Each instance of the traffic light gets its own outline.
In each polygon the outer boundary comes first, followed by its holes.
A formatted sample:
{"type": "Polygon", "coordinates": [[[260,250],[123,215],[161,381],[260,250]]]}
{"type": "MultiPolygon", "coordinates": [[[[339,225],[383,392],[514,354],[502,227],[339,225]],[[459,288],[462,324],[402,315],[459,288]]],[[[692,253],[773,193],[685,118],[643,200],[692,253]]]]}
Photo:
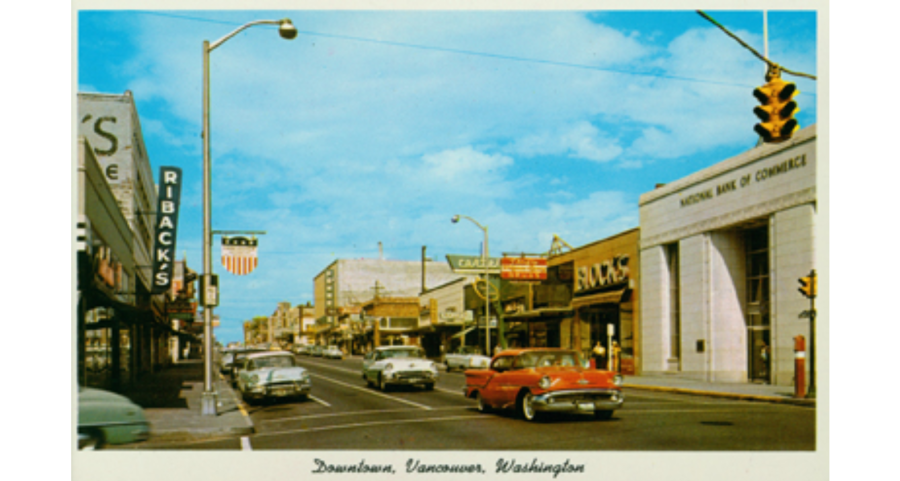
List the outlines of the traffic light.
{"type": "Polygon", "coordinates": [[[778,143],[789,139],[799,127],[798,121],[792,117],[799,110],[796,102],[792,98],[798,93],[795,83],[786,82],[780,78],[780,69],[776,66],[771,66],[766,76],[767,84],[754,90],[753,94],[762,105],[754,107],[754,113],[760,118],[761,122],[755,125],[754,129],[765,143],[778,143]]]}
{"type": "Polygon", "coordinates": [[[801,277],[798,281],[801,286],[798,290],[807,298],[815,298],[817,289],[816,282],[816,277],[807,276],[805,277],[801,277]]]}

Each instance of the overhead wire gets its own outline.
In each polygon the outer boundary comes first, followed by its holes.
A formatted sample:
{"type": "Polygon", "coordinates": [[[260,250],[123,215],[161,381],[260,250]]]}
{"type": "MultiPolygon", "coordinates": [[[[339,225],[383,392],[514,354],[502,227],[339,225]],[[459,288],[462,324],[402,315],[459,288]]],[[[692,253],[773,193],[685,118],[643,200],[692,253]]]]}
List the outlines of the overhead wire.
{"type": "Polygon", "coordinates": [[[797,76],[809,78],[815,80],[817,80],[816,76],[800,72],[796,72],[788,69],[783,66],[776,63],[767,58],[730,31],[700,9],[696,12],[719,28],[729,36],[731,37],[761,60],[767,63],[770,68],[775,67],[779,68],[782,72],[791,74],[797,76]]]}
{"type": "MultiPolygon", "coordinates": [[[[297,34],[370,43],[400,47],[427,50],[512,61],[541,64],[569,68],[600,71],[629,75],[654,77],[665,79],[742,88],[751,87],[752,85],[663,74],[659,73],[642,71],[632,71],[598,66],[523,57],[434,46],[414,44],[346,35],[299,30],[297,34]]],[[[233,22],[221,21],[188,16],[149,11],[137,11],[137,13],[220,24],[237,25],[233,22]]]]}

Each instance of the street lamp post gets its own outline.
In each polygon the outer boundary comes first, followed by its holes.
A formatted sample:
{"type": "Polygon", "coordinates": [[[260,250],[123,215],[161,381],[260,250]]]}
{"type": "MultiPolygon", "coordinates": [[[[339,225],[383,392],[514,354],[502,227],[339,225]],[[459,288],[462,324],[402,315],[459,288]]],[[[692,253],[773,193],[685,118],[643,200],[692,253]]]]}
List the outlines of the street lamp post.
{"type": "Polygon", "coordinates": [[[202,415],[217,415],[217,395],[212,386],[213,345],[212,338],[212,310],[217,301],[206,294],[211,283],[212,270],[211,193],[211,162],[210,151],[211,137],[209,121],[210,101],[209,91],[210,81],[209,54],[216,48],[246,28],[258,25],[279,25],[279,35],[286,39],[294,39],[298,32],[289,19],[280,20],[260,20],[245,24],[213,43],[203,40],[203,111],[202,115],[203,127],[203,288],[201,295],[203,300],[204,334],[204,389],[202,394],[201,411],[202,415]]]}
{"type": "Polygon", "coordinates": [[[483,226],[471,217],[463,215],[456,215],[452,217],[451,222],[456,223],[462,218],[466,218],[483,231],[484,235],[484,248],[482,254],[482,260],[484,269],[485,291],[485,313],[486,345],[486,355],[490,357],[491,353],[489,308],[490,304],[490,295],[489,272],[488,264],[489,258],[488,235],[488,226],[483,226]]]}

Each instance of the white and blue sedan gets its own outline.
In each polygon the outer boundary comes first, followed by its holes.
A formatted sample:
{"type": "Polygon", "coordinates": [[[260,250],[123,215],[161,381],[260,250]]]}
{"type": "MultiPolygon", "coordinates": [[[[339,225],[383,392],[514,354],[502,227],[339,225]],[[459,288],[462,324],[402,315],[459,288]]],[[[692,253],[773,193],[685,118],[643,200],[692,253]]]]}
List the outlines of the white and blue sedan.
{"type": "Polygon", "coordinates": [[[306,399],[310,392],[312,386],[309,374],[304,368],[297,365],[293,353],[282,351],[267,351],[248,355],[238,375],[237,386],[243,399],[250,404],[256,401],[264,399],[297,398],[306,399]]]}
{"type": "Polygon", "coordinates": [[[362,375],[369,386],[376,385],[383,391],[387,391],[391,386],[402,385],[416,385],[421,386],[428,390],[432,390],[438,377],[438,369],[434,362],[426,358],[423,349],[417,346],[381,346],[365,355],[363,362],[362,375]]]}

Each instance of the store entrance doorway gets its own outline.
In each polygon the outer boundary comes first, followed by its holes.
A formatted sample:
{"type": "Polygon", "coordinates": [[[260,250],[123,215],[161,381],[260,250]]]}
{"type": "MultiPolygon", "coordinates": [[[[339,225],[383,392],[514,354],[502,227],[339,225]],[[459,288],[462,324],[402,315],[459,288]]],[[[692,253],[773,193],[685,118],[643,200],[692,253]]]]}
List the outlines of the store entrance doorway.
{"type": "Polygon", "coordinates": [[[750,381],[757,382],[770,383],[770,377],[771,355],[770,331],[769,326],[763,327],[750,327],[748,330],[748,339],[749,343],[748,350],[749,355],[748,372],[750,381]]]}
{"type": "Polygon", "coordinates": [[[620,338],[621,328],[619,314],[619,306],[615,304],[593,307],[587,311],[590,327],[590,344],[596,367],[600,369],[616,369],[614,355],[621,343],[620,338]],[[604,352],[602,356],[596,356],[593,349],[599,344],[604,352]]]}

